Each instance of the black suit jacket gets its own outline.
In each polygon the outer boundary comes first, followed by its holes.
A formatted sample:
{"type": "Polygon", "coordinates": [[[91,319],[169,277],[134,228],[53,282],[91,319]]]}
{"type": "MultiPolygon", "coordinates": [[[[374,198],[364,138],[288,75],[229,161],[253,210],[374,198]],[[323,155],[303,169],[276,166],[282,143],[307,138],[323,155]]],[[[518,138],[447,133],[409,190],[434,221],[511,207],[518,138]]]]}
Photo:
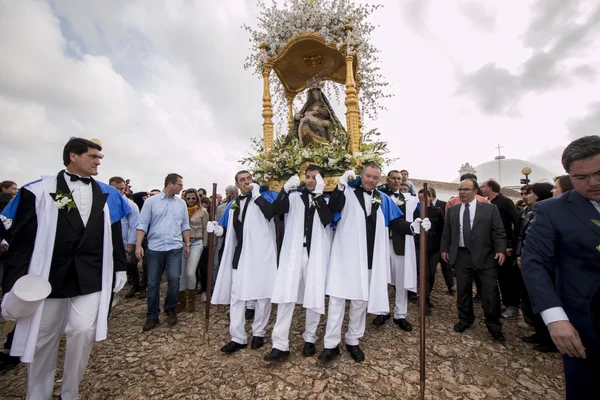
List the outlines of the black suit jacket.
{"type": "Polygon", "coordinates": [[[440,208],[440,209],[442,212],[443,217],[445,218],[446,214],[445,210],[446,208],[447,202],[436,199],[434,206],[440,208]]]}
{"type": "MultiPolygon", "coordinates": [[[[390,229],[390,237],[392,241],[392,246],[395,254],[400,256],[404,256],[405,252],[406,234],[412,234],[412,232],[404,234],[398,232],[394,230],[390,229]]],[[[388,195],[392,200],[396,201],[396,199],[405,199],[411,194],[395,193],[391,192],[387,184],[382,186],[378,189],[382,192],[388,195]]],[[[406,221],[406,203],[398,206],[402,212],[402,217],[400,217],[401,220],[406,221]]]]}
{"type": "MultiPolygon", "coordinates": [[[[444,226],[444,218],[443,211],[439,207],[435,206],[430,206],[427,210],[427,216],[431,223],[431,229],[427,233],[427,242],[428,240],[427,250],[430,254],[439,252],[440,250],[441,240],[443,232],[444,226]]],[[[415,220],[420,215],[416,209],[414,213],[415,220]]],[[[415,243],[418,248],[419,245],[419,241],[415,239],[415,243]]]]}
{"type": "MultiPolygon", "coordinates": [[[[68,211],[66,207],[58,211],[58,217],[49,278],[52,289],[49,298],[65,298],[93,293],[102,290],[102,271],[104,228],[104,214],[103,210],[108,194],[104,194],[98,184],[92,179],[93,202],[90,215],[85,227],[77,208],[68,211]]],[[[17,280],[28,272],[37,233],[37,218],[35,206],[36,196],[24,187],[13,224],[14,229],[5,266],[5,274],[3,284],[3,292],[9,291],[17,280]]],[[[111,225],[114,266],[114,271],[126,271],[125,251],[123,243],[120,221],[111,225]]],[[[57,191],[64,193],[70,192],[65,180],[63,170],[57,176],[57,191]]]]}
{"type": "MultiPolygon", "coordinates": [[[[498,266],[497,262],[494,257],[496,253],[505,253],[506,249],[506,239],[504,229],[498,208],[494,205],[477,201],[474,220],[471,231],[471,255],[473,263],[477,269],[483,269],[494,268],[498,266]]],[[[455,206],[448,209],[442,236],[441,251],[449,254],[449,264],[454,265],[457,256],[460,231],[460,214],[461,204],[455,206]]]]}

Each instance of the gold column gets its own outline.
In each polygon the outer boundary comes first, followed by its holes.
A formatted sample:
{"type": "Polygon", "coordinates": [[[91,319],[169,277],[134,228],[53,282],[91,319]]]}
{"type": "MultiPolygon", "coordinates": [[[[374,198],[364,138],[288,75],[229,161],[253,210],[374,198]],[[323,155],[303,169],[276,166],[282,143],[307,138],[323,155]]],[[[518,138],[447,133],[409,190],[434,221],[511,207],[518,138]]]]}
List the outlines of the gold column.
{"type": "Polygon", "coordinates": [[[353,67],[353,56],[349,55],[345,56],[346,64],[346,93],[345,104],[347,109],[346,114],[346,125],[350,140],[350,152],[353,153],[359,152],[360,148],[360,114],[359,105],[355,81],[354,82],[353,67]]]}
{"type": "Polygon", "coordinates": [[[265,150],[266,154],[273,146],[274,140],[274,132],[272,119],[273,115],[273,110],[271,102],[271,98],[269,84],[269,78],[272,66],[268,63],[263,69],[263,79],[264,83],[263,94],[262,101],[263,99],[263,105],[262,116],[264,120],[263,125],[263,133],[265,150]]]}
{"type": "Polygon", "coordinates": [[[288,103],[288,125],[289,129],[291,129],[294,123],[293,102],[296,94],[290,93],[286,96],[288,103]]]}

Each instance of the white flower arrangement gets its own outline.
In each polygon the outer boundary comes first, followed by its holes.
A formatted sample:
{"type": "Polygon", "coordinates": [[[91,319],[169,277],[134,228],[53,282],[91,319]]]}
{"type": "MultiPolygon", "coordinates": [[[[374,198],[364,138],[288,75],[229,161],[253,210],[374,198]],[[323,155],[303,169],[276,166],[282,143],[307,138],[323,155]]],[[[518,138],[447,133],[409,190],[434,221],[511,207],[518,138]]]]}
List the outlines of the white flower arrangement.
{"type": "MultiPolygon", "coordinates": [[[[259,0],[258,5],[260,12],[257,29],[244,24],[243,26],[251,35],[251,54],[247,57],[244,65],[245,69],[252,69],[261,78],[264,65],[284,47],[288,41],[303,32],[316,32],[330,45],[334,46],[343,53],[354,55],[358,60],[358,71],[359,99],[361,106],[361,112],[371,119],[376,119],[379,111],[386,109],[378,100],[392,96],[384,90],[390,84],[385,82],[378,66],[380,60],[378,56],[379,51],[368,40],[375,26],[368,21],[368,17],[382,5],[369,5],[355,4],[353,0],[322,0],[318,1],[284,0],[281,8],[275,2],[270,6],[259,0]]],[[[271,89],[276,113],[284,112],[286,108],[286,92],[278,79],[271,79],[271,89]]],[[[326,81],[324,89],[327,93],[333,93],[339,103],[345,90],[345,86],[326,81]]]]}
{"type": "Polygon", "coordinates": [[[55,205],[59,210],[64,208],[67,207],[67,211],[71,211],[72,209],[76,209],[77,207],[72,196],[72,192],[65,194],[58,192],[57,193],[54,199],[54,203],[55,205]]]}
{"type": "Polygon", "coordinates": [[[372,204],[376,204],[381,205],[382,203],[382,199],[378,192],[376,191],[374,191],[372,199],[372,204]]]}

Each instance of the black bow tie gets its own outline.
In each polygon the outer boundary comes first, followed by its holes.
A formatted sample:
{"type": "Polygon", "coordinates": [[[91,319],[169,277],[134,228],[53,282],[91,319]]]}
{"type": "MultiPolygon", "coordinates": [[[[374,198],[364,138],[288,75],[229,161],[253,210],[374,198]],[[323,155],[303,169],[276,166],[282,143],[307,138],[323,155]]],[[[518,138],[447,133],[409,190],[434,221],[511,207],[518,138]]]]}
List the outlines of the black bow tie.
{"type": "Polygon", "coordinates": [[[400,197],[400,193],[392,193],[392,196],[396,196],[394,197],[398,198],[400,197]]]}
{"type": "Polygon", "coordinates": [[[240,195],[238,196],[238,200],[240,201],[244,199],[250,198],[252,197],[252,193],[250,191],[248,194],[244,195],[240,195]]]}
{"type": "Polygon", "coordinates": [[[87,177],[88,178],[77,176],[77,175],[66,172],[64,173],[69,176],[71,182],[77,181],[81,181],[83,183],[87,185],[91,183],[91,178],[87,177]]]}
{"type": "Polygon", "coordinates": [[[369,191],[368,191],[363,188],[360,188],[364,191],[362,192],[371,196],[373,196],[373,190],[369,191]]]}

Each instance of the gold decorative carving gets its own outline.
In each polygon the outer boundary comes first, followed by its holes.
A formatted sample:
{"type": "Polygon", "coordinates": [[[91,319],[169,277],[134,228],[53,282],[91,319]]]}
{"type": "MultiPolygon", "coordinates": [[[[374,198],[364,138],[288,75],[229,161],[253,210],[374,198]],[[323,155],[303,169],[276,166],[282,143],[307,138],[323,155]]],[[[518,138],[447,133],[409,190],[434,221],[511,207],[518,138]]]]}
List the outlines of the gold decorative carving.
{"type": "MultiPolygon", "coordinates": [[[[360,130],[360,113],[357,92],[355,85],[354,75],[351,72],[353,68],[353,58],[350,54],[345,57],[347,73],[346,80],[346,94],[345,103],[347,111],[346,112],[346,127],[349,137],[350,153],[356,153],[360,151],[360,141],[361,137],[360,130]]],[[[357,164],[360,165],[360,161],[357,157],[357,164]]]]}
{"type": "MultiPolygon", "coordinates": [[[[283,85],[287,93],[299,93],[306,89],[308,81],[315,76],[315,68],[319,79],[326,81],[328,80],[342,84],[346,83],[347,70],[344,57],[344,47],[340,50],[334,45],[328,45],[320,34],[313,32],[303,32],[288,41],[275,57],[271,58],[269,62],[283,85]]],[[[355,62],[352,69],[353,79],[357,78],[357,66],[355,62]]]]}
{"type": "MultiPolygon", "coordinates": [[[[337,176],[327,176],[327,174],[324,178],[325,183],[325,187],[324,192],[328,193],[332,192],[335,188],[341,176],[335,175],[337,176]]],[[[267,182],[268,189],[271,191],[279,192],[283,187],[286,181],[281,181],[274,179],[267,182]]],[[[300,175],[301,181],[302,183],[304,180],[305,172],[300,175]]]]}
{"type": "Polygon", "coordinates": [[[323,56],[319,54],[320,55],[310,56],[305,56],[303,59],[304,63],[306,66],[310,66],[314,69],[319,65],[323,65],[323,56]]]}
{"type": "Polygon", "coordinates": [[[263,132],[265,151],[267,154],[273,146],[274,141],[273,132],[274,131],[272,119],[273,115],[273,110],[271,102],[271,98],[269,84],[269,77],[271,70],[272,66],[268,64],[263,68],[263,81],[264,85],[263,90],[263,105],[262,116],[264,121],[263,124],[263,132]]]}

